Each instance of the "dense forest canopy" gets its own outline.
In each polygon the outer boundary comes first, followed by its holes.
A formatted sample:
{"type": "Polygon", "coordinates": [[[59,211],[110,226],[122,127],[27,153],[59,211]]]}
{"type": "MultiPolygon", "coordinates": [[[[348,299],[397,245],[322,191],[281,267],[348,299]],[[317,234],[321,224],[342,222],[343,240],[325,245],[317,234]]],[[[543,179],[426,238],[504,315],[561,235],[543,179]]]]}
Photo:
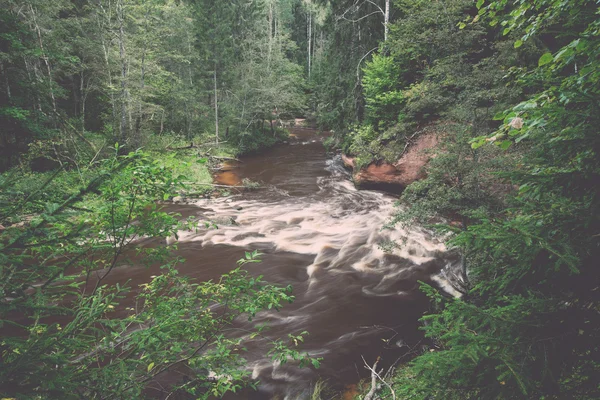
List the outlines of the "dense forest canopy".
{"type": "MultiPolygon", "coordinates": [[[[2,5],[2,155],[3,169],[13,165],[32,143],[39,143],[39,155],[64,161],[61,147],[73,146],[73,140],[94,143],[108,138],[134,148],[147,143],[148,136],[174,133],[189,138],[209,130],[226,140],[228,134],[241,148],[252,147],[265,120],[303,114],[306,105],[302,66],[291,60],[303,59],[292,38],[294,20],[307,12],[302,2],[250,1],[213,2],[209,1],[112,1],[5,1],[2,5]],[[73,137],[68,144],[65,135],[73,137]]],[[[74,150],[65,148],[64,154],[74,150]]]]}
{"type": "MultiPolygon", "coordinates": [[[[176,244],[139,250],[138,258],[163,266],[163,272],[135,294],[143,306],[126,315],[109,315],[131,291],[125,285],[108,284],[105,278],[128,258],[128,245],[143,237],[170,238],[199,224],[164,211],[156,201],[168,201],[182,191],[207,193],[212,190],[210,172],[216,161],[263,149],[287,139],[285,128],[301,116],[334,133],[326,141],[329,149],[353,157],[356,169],[398,161],[423,134],[436,137],[423,178],[405,187],[386,229],[420,224],[434,230],[460,258],[460,267],[445,274],[458,296],[448,296],[423,283],[422,289],[431,299],[431,310],[421,319],[426,344],[364,396],[404,399],[594,399],[600,397],[599,335],[600,183],[600,4],[593,0],[226,0],[0,0],[0,332],[0,396],[10,398],[144,398],[148,382],[185,361],[198,375],[167,390],[173,395],[220,396],[251,384],[238,341],[221,334],[240,315],[250,316],[293,300],[289,288],[269,285],[237,268],[217,282],[198,283],[177,274],[176,244]]],[[[304,335],[272,339],[272,358],[318,367],[320,360],[294,349],[304,335]]],[[[258,252],[247,253],[240,266],[258,261],[258,252]]]]}

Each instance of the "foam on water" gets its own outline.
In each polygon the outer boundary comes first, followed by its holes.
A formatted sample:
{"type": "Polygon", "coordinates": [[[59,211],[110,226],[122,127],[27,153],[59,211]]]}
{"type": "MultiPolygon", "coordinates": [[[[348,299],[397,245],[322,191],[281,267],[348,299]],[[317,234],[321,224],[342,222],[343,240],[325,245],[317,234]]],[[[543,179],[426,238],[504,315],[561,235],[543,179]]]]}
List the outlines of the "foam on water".
{"type": "Polygon", "coordinates": [[[441,268],[456,263],[456,257],[448,253],[443,243],[421,227],[382,229],[394,211],[395,197],[376,191],[360,191],[355,188],[339,157],[326,157],[320,145],[312,140],[297,141],[303,146],[288,147],[288,152],[305,151],[293,159],[284,152],[274,154],[272,164],[285,161],[280,168],[288,168],[291,162],[296,174],[286,181],[261,164],[247,166],[256,170],[251,177],[258,180],[268,178],[261,190],[227,198],[197,201],[198,219],[216,221],[219,227],[180,233],[178,242],[207,249],[225,245],[246,250],[258,249],[265,252],[265,265],[252,266],[267,279],[286,284],[293,276],[296,299],[293,305],[278,312],[273,310],[259,313],[251,323],[239,322],[245,330],[257,324],[270,324],[272,336],[284,336],[306,330],[311,333],[301,349],[316,357],[324,357],[322,369],[301,369],[293,363],[279,365],[264,357],[269,341],[260,337],[252,339],[245,335],[245,345],[251,350],[247,365],[253,377],[261,380],[261,392],[265,398],[277,393],[289,398],[308,397],[307,388],[321,376],[335,384],[344,385],[356,381],[363,373],[361,355],[372,358],[383,354],[390,364],[422,339],[417,320],[428,304],[418,289],[420,279],[436,283],[452,294],[452,288],[439,275],[441,268]],[[383,252],[381,245],[388,242],[401,244],[389,253],[383,252]],[[289,267],[303,262],[300,267],[289,267]]]}

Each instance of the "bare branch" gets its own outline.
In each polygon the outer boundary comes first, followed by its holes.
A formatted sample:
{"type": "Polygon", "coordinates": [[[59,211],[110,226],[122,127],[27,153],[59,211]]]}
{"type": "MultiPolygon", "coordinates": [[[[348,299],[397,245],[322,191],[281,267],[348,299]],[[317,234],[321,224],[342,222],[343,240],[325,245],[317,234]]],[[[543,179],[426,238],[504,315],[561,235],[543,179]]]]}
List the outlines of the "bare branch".
{"type": "Polygon", "coordinates": [[[355,20],[352,20],[345,17],[341,17],[338,19],[342,19],[346,21],[354,23],[359,22],[364,19],[372,15],[376,14],[380,14],[380,12],[378,11],[376,11],[369,14],[359,18],[355,20]]]}
{"type": "Polygon", "coordinates": [[[361,356],[366,367],[368,369],[371,371],[371,387],[369,391],[362,400],[373,400],[373,398],[376,392],[377,386],[377,379],[376,381],[377,374],[375,371],[379,362],[379,356],[372,367],[369,366],[363,356],[361,356]]]}
{"type": "Polygon", "coordinates": [[[367,2],[373,5],[377,8],[378,8],[378,9],[380,13],[385,15],[385,13],[383,9],[377,4],[371,0],[364,0],[367,2]]]}
{"type": "Polygon", "coordinates": [[[396,400],[396,397],[394,391],[390,385],[377,373],[376,369],[377,365],[380,360],[379,357],[372,367],[367,364],[365,359],[361,356],[365,365],[365,367],[371,371],[371,388],[369,392],[364,398],[364,400],[371,400],[375,394],[376,390],[376,377],[389,388],[393,398],[393,400],[396,400]]]}

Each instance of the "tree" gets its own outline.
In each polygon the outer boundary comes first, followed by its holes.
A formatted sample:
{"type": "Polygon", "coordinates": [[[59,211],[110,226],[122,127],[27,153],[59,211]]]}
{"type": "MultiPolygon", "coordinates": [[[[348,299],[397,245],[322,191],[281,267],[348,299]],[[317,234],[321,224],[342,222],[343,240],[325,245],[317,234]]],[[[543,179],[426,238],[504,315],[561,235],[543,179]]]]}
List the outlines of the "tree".
{"type": "Polygon", "coordinates": [[[364,100],[362,93],[360,72],[362,63],[366,58],[379,48],[379,43],[384,37],[384,32],[381,28],[381,22],[369,16],[378,14],[381,7],[375,2],[344,1],[328,2],[326,18],[323,22],[324,39],[325,45],[319,58],[313,61],[313,69],[318,71],[312,76],[314,96],[313,106],[318,116],[318,122],[322,125],[335,130],[339,135],[348,132],[347,126],[351,123],[362,122],[364,115],[364,100]]]}
{"type": "Polygon", "coordinates": [[[363,76],[362,83],[366,106],[366,115],[365,122],[372,124],[377,128],[383,129],[385,125],[396,122],[403,117],[397,112],[403,102],[403,94],[399,87],[399,83],[400,70],[392,57],[388,57],[375,54],[370,62],[366,63],[363,76]]]}

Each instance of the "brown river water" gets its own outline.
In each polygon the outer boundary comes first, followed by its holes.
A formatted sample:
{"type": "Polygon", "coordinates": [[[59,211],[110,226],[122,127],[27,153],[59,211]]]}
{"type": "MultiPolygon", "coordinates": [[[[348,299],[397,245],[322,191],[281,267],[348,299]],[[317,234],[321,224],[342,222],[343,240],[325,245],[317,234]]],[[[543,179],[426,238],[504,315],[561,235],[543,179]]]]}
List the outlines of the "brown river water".
{"type": "MultiPolygon", "coordinates": [[[[444,285],[435,277],[441,269],[454,263],[457,259],[446,252],[444,245],[422,228],[416,227],[409,230],[382,228],[393,212],[395,197],[381,192],[356,190],[339,157],[326,153],[320,136],[313,130],[296,128],[289,142],[257,155],[243,158],[238,167],[217,177],[217,182],[236,183],[245,178],[261,183],[262,189],[237,193],[230,197],[198,201],[192,204],[172,205],[167,208],[184,216],[195,216],[201,221],[214,220],[220,228],[180,233],[177,253],[187,261],[179,267],[180,273],[202,280],[215,279],[234,268],[245,251],[258,250],[263,253],[262,262],[245,267],[253,274],[262,276],[270,283],[293,286],[294,303],[278,311],[261,312],[251,323],[241,321],[241,328],[250,329],[256,324],[268,324],[271,328],[264,334],[274,339],[308,330],[309,334],[299,349],[323,360],[320,368],[300,368],[292,363],[280,365],[271,361],[266,354],[271,345],[263,338],[247,339],[245,345],[249,350],[247,367],[261,383],[258,391],[239,394],[232,398],[279,398],[296,399],[309,398],[315,381],[324,380],[335,390],[343,392],[370,375],[362,358],[371,365],[380,356],[382,368],[405,361],[424,344],[417,319],[428,309],[428,301],[419,290],[419,280],[444,285]],[[387,255],[378,245],[392,239],[404,245],[387,255]]],[[[150,276],[159,272],[153,268],[131,267],[114,272],[111,278],[117,281],[129,280],[131,288],[148,281],[150,276]]]]}

